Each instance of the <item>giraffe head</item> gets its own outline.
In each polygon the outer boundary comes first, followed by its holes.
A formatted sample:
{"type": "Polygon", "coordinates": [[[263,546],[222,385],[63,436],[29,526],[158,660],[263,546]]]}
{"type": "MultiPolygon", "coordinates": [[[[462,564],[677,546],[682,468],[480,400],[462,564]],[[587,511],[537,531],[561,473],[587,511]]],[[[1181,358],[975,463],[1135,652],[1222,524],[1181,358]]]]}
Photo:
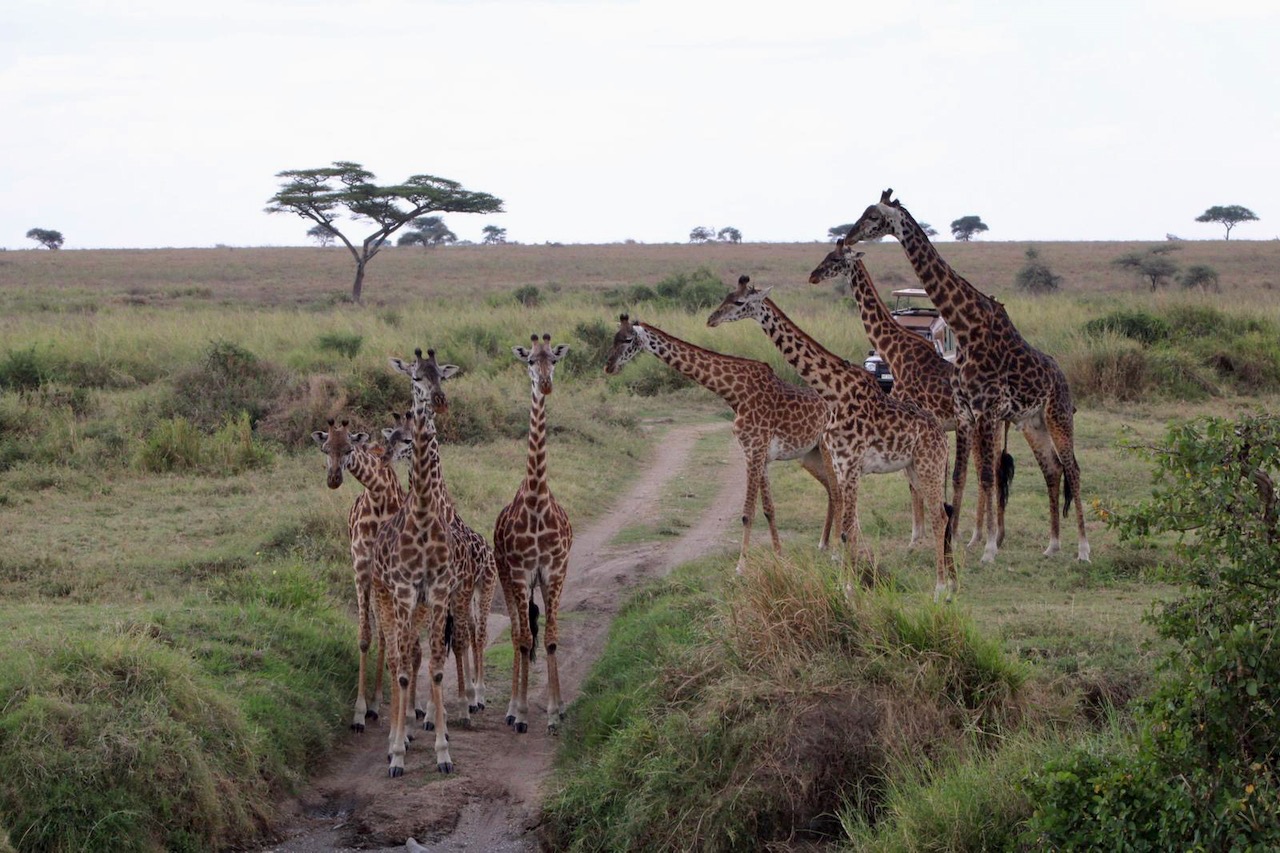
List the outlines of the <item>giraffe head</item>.
{"type": "Polygon", "coordinates": [[[543,334],[541,341],[534,333],[531,337],[531,347],[515,346],[512,350],[515,357],[526,365],[534,393],[545,395],[552,393],[554,367],[558,361],[568,353],[568,346],[564,344],[550,345],[551,335],[543,334]]]}
{"type": "Polygon", "coordinates": [[[344,420],[339,424],[335,424],[334,418],[328,419],[329,431],[314,431],[311,436],[326,456],[327,486],[332,489],[338,489],[343,483],[343,472],[348,466],[356,449],[367,444],[370,435],[363,432],[348,432],[348,421],[344,420]]]}
{"type": "Polygon", "coordinates": [[[756,319],[759,315],[760,307],[771,291],[771,287],[760,290],[751,286],[749,276],[741,275],[736,288],[727,295],[719,307],[706,319],[708,327],[715,327],[723,323],[746,319],[756,319]]]}
{"type": "Polygon", "coordinates": [[[417,348],[413,362],[406,362],[394,357],[389,360],[392,367],[408,376],[412,382],[415,409],[420,409],[426,414],[428,421],[433,421],[435,413],[446,411],[448,406],[447,399],[441,387],[443,382],[458,373],[459,369],[455,364],[437,364],[435,350],[429,349],[424,360],[422,350],[417,348]]]}
{"type": "Polygon", "coordinates": [[[837,242],[836,246],[810,274],[808,280],[810,284],[817,284],[830,279],[843,276],[848,277],[852,275],[855,262],[860,260],[864,256],[863,252],[854,250],[851,244],[846,243],[845,239],[841,238],[837,242]]]}
{"type": "Polygon", "coordinates": [[[905,219],[906,213],[900,202],[891,199],[892,189],[887,189],[882,194],[879,202],[868,207],[846,235],[845,243],[849,245],[860,242],[871,241],[886,236],[893,236],[901,240],[905,230],[905,219]]]}
{"type": "Polygon", "coordinates": [[[382,433],[387,454],[392,462],[411,458],[413,445],[411,422],[399,413],[393,412],[394,427],[383,428],[382,433]]]}
{"type": "Polygon", "coordinates": [[[643,335],[643,328],[638,322],[633,324],[628,314],[623,314],[619,316],[620,324],[619,329],[615,334],[612,347],[606,361],[604,371],[608,374],[615,374],[644,348],[643,335]]]}

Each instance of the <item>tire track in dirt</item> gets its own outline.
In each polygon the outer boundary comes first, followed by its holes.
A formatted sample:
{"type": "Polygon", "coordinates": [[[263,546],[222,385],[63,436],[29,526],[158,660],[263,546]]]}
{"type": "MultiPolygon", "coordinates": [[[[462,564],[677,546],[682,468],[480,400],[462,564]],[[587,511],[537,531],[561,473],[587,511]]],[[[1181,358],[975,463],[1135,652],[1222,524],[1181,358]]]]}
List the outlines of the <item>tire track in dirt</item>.
{"type": "MultiPolygon", "coordinates": [[[[537,851],[536,824],[557,741],[547,732],[540,664],[531,675],[538,676],[537,690],[530,684],[530,733],[517,736],[504,724],[510,672],[503,667],[487,685],[487,709],[474,717],[471,729],[451,728],[450,749],[458,771],[446,778],[435,773],[428,736],[409,748],[404,778],[386,779],[385,722],[372,725],[363,736],[352,735],[335,750],[326,769],[283,808],[282,842],[263,849],[272,853],[367,850],[502,851],[537,851]]],[[[576,535],[570,562],[570,577],[562,598],[560,673],[563,697],[571,704],[604,644],[613,616],[635,586],[663,575],[681,563],[730,547],[735,542],[745,485],[726,422],[671,426],[661,440],[653,459],[635,469],[632,487],[606,515],[576,535]],[[715,498],[694,524],[676,539],[619,546],[609,544],[623,528],[658,517],[664,491],[685,468],[699,437],[723,431],[727,439],[716,453],[722,460],[715,498]]],[[[490,637],[496,637],[509,625],[505,613],[490,615],[490,637]]]]}

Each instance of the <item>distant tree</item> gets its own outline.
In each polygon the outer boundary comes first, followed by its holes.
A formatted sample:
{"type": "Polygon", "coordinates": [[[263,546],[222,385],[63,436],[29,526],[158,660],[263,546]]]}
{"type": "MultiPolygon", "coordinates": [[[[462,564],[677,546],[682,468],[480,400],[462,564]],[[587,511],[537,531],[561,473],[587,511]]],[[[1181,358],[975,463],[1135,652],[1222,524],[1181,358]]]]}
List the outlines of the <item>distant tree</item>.
{"type": "Polygon", "coordinates": [[[844,238],[849,232],[855,223],[846,223],[829,228],[827,234],[828,238],[834,241],[844,238]]]}
{"type": "Polygon", "coordinates": [[[482,230],[484,244],[502,244],[507,242],[507,229],[494,225],[486,225],[482,230]]]}
{"type": "Polygon", "coordinates": [[[1145,252],[1130,252],[1112,261],[1112,265],[1132,273],[1149,282],[1151,291],[1156,291],[1159,287],[1167,285],[1172,277],[1177,273],[1179,266],[1173,259],[1167,256],[1170,252],[1181,248],[1175,243],[1168,243],[1152,247],[1145,252]]]}
{"type": "Polygon", "coordinates": [[[742,239],[741,231],[733,227],[724,227],[719,230],[716,235],[716,239],[721,242],[740,243],[742,239]]]}
{"type": "Polygon", "coordinates": [[[980,233],[988,231],[988,226],[982,222],[979,216],[969,215],[953,221],[950,225],[951,234],[958,240],[967,242],[980,233]]]}
{"type": "Polygon", "coordinates": [[[1196,222],[1217,223],[1224,225],[1226,230],[1226,235],[1225,239],[1229,240],[1230,232],[1239,223],[1247,221],[1256,221],[1260,218],[1246,207],[1235,205],[1211,207],[1195,219],[1196,222]]]}
{"type": "Polygon", "coordinates": [[[1025,254],[1027,262],[1015,276],[1015,284],[1018,289],[1033,294],[1043,294],[1055,292],[1059,289],[1062,277],[1053,273],[1047,263],[1040,259],[1037,249],[1033,247],[1027,247],[1025,254]]]}
{"type": "Polygon", "coordinates": [[[412,228],[404,233],[397,241],[397,245],[402,246],[420,245],[427,248],[455,243],[458,238],[445,224],[441,216],[430,216],[416,218],[412,224],[412,228]]]}
{"type": "MultiPolygon", "coordinates": [[[[925,236],[931,238],[937,236],[939,232],[930,224],[926,222],[918,222],[918,224],[925,236]]],[[[985,227],[981,230],[985,230],[985,227]]]]}
{"type": "Polygon", "coordinates": [[[715,232],[713,228],[698,226],[691,230],[689,237],[689,242],[694,243],[703,243],[712,241],[715,237],[715,232]]]}
{"type": "Polygon", "coordinates": [[[1204,264],[1196,264],[1188,267],[1178,278],[1179,283],[1185,288],[1190,289],[1194,288],[1204,292],[1212,291],[1217,292],[1221,291],[1219,276],[1218,272],[1212,267],[1204,264]]]}
{"type": "Polygon", "coordinates": [[[347,248],[355,261],[356,269],[351,298],[358,304],[361,300],[366,265],[382,248],[390,235],[423,214],[435,211],[470,213],[502,213],[502,200],[486,193],[467,191],[456,181],[425,174],[413,175],[400,184],[377,185],[373,174],[354,161],[336,161],[328,167],[282,171],[275,176],[283,182],[265,210],[269,213],[291,213],[328,227],[347,248]],[[357,246],[333,224],[343,210],[357,220],[368,219],[378,227],[357,246]]]}
{"type": "Polygon", "coordinates": [[[316,224],[306,231],[306,235],[315,240],[320,247],[327,248],[333,244],[336,238],[330,226],[322,224],[316,224]]]}
{"type": "Polygon", "coordinates": [[[32,228],[25,235],[27,238],[35,240],[49,250],[56,250],[61,248],[64,242],[64,237],[59,231],[39,228],[32,228]]]}

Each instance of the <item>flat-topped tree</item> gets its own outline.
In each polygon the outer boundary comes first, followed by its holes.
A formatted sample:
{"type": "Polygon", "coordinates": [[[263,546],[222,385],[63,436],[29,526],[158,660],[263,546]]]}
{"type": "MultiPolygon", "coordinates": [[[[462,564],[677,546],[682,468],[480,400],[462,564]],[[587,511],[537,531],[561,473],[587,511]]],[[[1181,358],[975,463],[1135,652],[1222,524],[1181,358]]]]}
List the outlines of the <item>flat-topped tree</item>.
{"type": "Polygon", "coordinates": [[[373,174],[354,162],[336,161],[329,167],[281,171],[277,175],[283,182],[265,210],[269,213],[292,213],[326,227],[346,246],[355,261],[356,269],[352,292],[353,301],[360,303],[366,265],[381,249],[393,233],[423,214],[435,212],[484,213],[503,213],[501,199],[486,193],[465,190],[458,182],[432,175],[413,175],[400,184],[377,185],[373,174]],[[378,227],[357,245],[333,224],[344,211],[355,220],[367,219],[378,227]]]}

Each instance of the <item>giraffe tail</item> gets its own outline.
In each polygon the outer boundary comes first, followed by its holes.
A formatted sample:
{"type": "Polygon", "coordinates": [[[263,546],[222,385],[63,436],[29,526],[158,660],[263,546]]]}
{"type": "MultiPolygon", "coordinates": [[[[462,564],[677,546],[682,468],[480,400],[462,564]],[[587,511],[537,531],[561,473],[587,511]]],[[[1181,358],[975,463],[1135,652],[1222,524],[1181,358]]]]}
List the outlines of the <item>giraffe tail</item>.
{"type": "Polygon", "coordinates": [[[952,552],[952,538],[954,534],[955,518],[955,513],[954,506],[950,503],[944,502],[944,508],[946,515],[946,523],[944,545],[944,552],[952,552]]]}
{"type": "Polygon", "coordinates": [[[453,649],[455,626],[455,622],[453,614],[449,612],[446,617],[444,639],[444,648],[447,653],[452,650],[456,655],[456,650],[453,649]]]}
{"type": "Polygon", "coordinates": [[[997,479],[997,497],[1001,511],[1007,507],[1011,486],[1015,473],[1015,458],[1006,450],[1002,452],[997,479]]]}
{"type": "Polygon", "coordinates": [[[1074,495],[1072,488],[1072,484],[1071,477],[1067,476],[1063,476],[1062,480],[1063,484],[1063,491],[1064,497],[1062,513],[1062,518],[1067,518],[1074,495]]]}
{"type": "Polygon", "coordinates": [[[532,641],[529,653],[529,658],[530,662],[534,662],[536,655],[538,628],[539,608],[535,602],[530,601],[529,606],[529,619],[532,641]]]}

